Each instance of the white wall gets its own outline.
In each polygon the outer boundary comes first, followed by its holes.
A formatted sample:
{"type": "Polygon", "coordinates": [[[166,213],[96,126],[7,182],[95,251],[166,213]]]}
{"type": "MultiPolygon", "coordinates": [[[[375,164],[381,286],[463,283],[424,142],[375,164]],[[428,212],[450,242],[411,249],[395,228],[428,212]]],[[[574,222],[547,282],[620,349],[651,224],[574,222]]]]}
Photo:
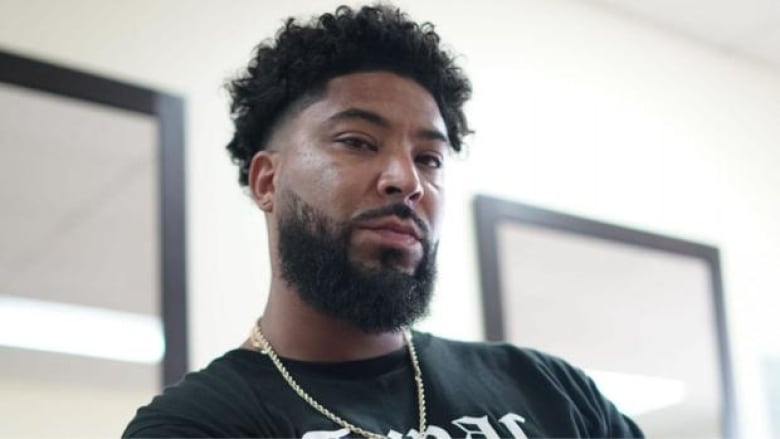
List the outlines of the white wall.
{"type": "Polygon", "coordinates": [[[0,379],[2,393],[0,400],[0,409],[3,414],[3,421],[0,425],[0,432],[4,438],[24,439],[61,438],[102,439],[119,436],[140,404],[148,402],[152,396],[147,388],[129,389],[123,386],[116,388],[101,386],[92,386],[62,382],[19,379],[8,379],[4,377],[0,379]]]}
{"type": "MultiPolygon", "coordinates": [[[[482,326],[470,205],[474,193],[486,193],[711,244],[721,248],[743,436],[768,436],[768,416],[757,367],[758,355],[766,351],[780,352],[775,315],[780,314],[780,282],[772,270],[780,260],[780,173],[775,172],[780,164],[780,73],[603,11],[590,4],[560,1],[516,1],[464,2],[400,2],[417,18],[435,21],[446,42],[458,52],[474,83],[475,97],[467,109],[477,133],[471,140],[471,157],[452,166],[448,178],[448,219],[442,239],[439,287],[433,313],[423,328],[457,338],[480,339],[482,326]]],[[[286,15],[315,13],[337,4],[332,1],[286,1],[233,0],[229,2],[144,0],[131,2],[0,0],[0,47],[178,93],[187,98],[190,318],[193,369],[240,342],[261,310],[269,275],[262,218],[234,183],[236,173],[222,149],[230,135],[226,96],[219,85],[248,61],[253,45],[272,34],[286,15]]]]}

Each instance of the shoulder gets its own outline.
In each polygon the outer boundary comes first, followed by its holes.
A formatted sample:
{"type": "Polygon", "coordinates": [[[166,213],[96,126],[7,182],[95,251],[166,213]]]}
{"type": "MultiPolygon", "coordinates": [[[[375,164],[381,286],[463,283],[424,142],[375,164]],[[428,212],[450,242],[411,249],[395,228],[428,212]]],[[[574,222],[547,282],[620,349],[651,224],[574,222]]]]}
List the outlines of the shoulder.
{"type": "Polygon", "coordinates": [[[242,424],[247,418],[244,412],[256,404],[251,404],[256,398],[247,382],[253,366],[258,366],[250,357],[257,353],[241,350],[233,350],[210,363],[205,369],[187,374],[178,384],[167,388],[147,405],[140,408],[123,433],[122,437],[209,437],[229,435],[240,435],[242,424]]]}
{"type": "Polygon", "coordinates": [[[426,334],[416,334],[425,353],[437,362],[437,368],[455,367],[471,374],[489,374],[505,385],[513,386],[546,401],[565,402],[586,425],[588,431],[596,435],[612,437],[642,437],[642,432],[633,421],[624,416],[600,391],[594,381],[582,370],[559,357],[533,349],[519,347],[503,342],[469,342],[450,340],[426,334]]]}
{"type": "Polygon", "coordinates": [[[448,339],[425,333],[415,333],[415,337],[427,355],[447,357],[457,357],[460,362],[477,363],[497,367],[501,370],[508,368],[514,370],[518,368],[535,370],[545,374],[551,378],[564,380],[569,379],[573,375],[582,374],[579,370],[560,358],[534,349],[520,347],[504,342],[485,342],[463,341],[448,339]]]}

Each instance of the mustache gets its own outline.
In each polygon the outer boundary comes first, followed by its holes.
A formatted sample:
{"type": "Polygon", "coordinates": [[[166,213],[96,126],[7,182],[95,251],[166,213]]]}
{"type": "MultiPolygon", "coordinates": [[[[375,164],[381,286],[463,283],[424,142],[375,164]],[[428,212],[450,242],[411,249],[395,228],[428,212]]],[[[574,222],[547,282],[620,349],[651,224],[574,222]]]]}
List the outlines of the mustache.
{"type": "Polygon", "coordinates": [[[358,215],[350,221],[353,225],[362,222],[381,218],[389,216],[395,216],[404,220],[411,219],[419,229],[425,240],[429,240],[430,229],[426,222],[415,213],[414,210],[407,205],[402,203],[395,203],[373,209],[363,212],[358,215]]]}

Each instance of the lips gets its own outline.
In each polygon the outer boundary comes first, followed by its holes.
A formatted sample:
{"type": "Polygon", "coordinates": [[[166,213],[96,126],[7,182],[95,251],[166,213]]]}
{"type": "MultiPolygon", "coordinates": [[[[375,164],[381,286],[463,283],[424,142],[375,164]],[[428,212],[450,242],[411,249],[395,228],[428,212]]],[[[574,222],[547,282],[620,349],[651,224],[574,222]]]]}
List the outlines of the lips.
{"type": "Polygon", "coordinates": [[[400,220],[401,219],[387,219],[380,221],[372,222],[364,225],[360,228],[371,230],[381,235],[389,238],[402,239],[413,239],[416,241],[422,241],[422,234],[413,222],[400,220]]]}

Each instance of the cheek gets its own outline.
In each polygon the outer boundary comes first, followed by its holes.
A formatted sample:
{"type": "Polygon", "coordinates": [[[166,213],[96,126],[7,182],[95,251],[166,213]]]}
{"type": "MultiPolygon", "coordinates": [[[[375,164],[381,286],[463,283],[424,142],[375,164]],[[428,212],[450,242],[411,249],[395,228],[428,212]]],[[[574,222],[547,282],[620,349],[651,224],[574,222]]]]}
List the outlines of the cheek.
{"type": "Polygon", "coordinates": [[[324,187],[329,177],[325,171],[329,168],[328,164],[320,154],[316,154],[314,149],[305,145],[287,152],[280,170],[278,184],[280,188],[289,189],[302,197],[305,201],[310,202],[317,199],[312,192],[319,188],[324,187]]]}
{"type": "Polygon", "coordinates": [[[335,212],[343,210],[343,208],[354,203],[353,199],[357,190],[357,181],[347,173],[335,166],[325,166],[315,170],[310,180],[312,187],[312,192],[315,197],[318,197],[314,200],[326,205],[335,212]]]}
{"type": "Polygon", "coordinates": [[[306,202],[334,219],[346,220],[361,201],[363,193],[361,188],[362,180],[352,172],[327,159],[309,154],[309,157],[302,157],[293,165],[288,167],[289,171],[282,179],[283,184],[288,188],[293,191],[306,202]]]}
{"type": "Polygon", "coordinates": [[[425,210],[429,223],[432,241],[438,241],[443,219],[445,199],[443,194],[441,188],[430,188],[424,202],[425,210]]]}

